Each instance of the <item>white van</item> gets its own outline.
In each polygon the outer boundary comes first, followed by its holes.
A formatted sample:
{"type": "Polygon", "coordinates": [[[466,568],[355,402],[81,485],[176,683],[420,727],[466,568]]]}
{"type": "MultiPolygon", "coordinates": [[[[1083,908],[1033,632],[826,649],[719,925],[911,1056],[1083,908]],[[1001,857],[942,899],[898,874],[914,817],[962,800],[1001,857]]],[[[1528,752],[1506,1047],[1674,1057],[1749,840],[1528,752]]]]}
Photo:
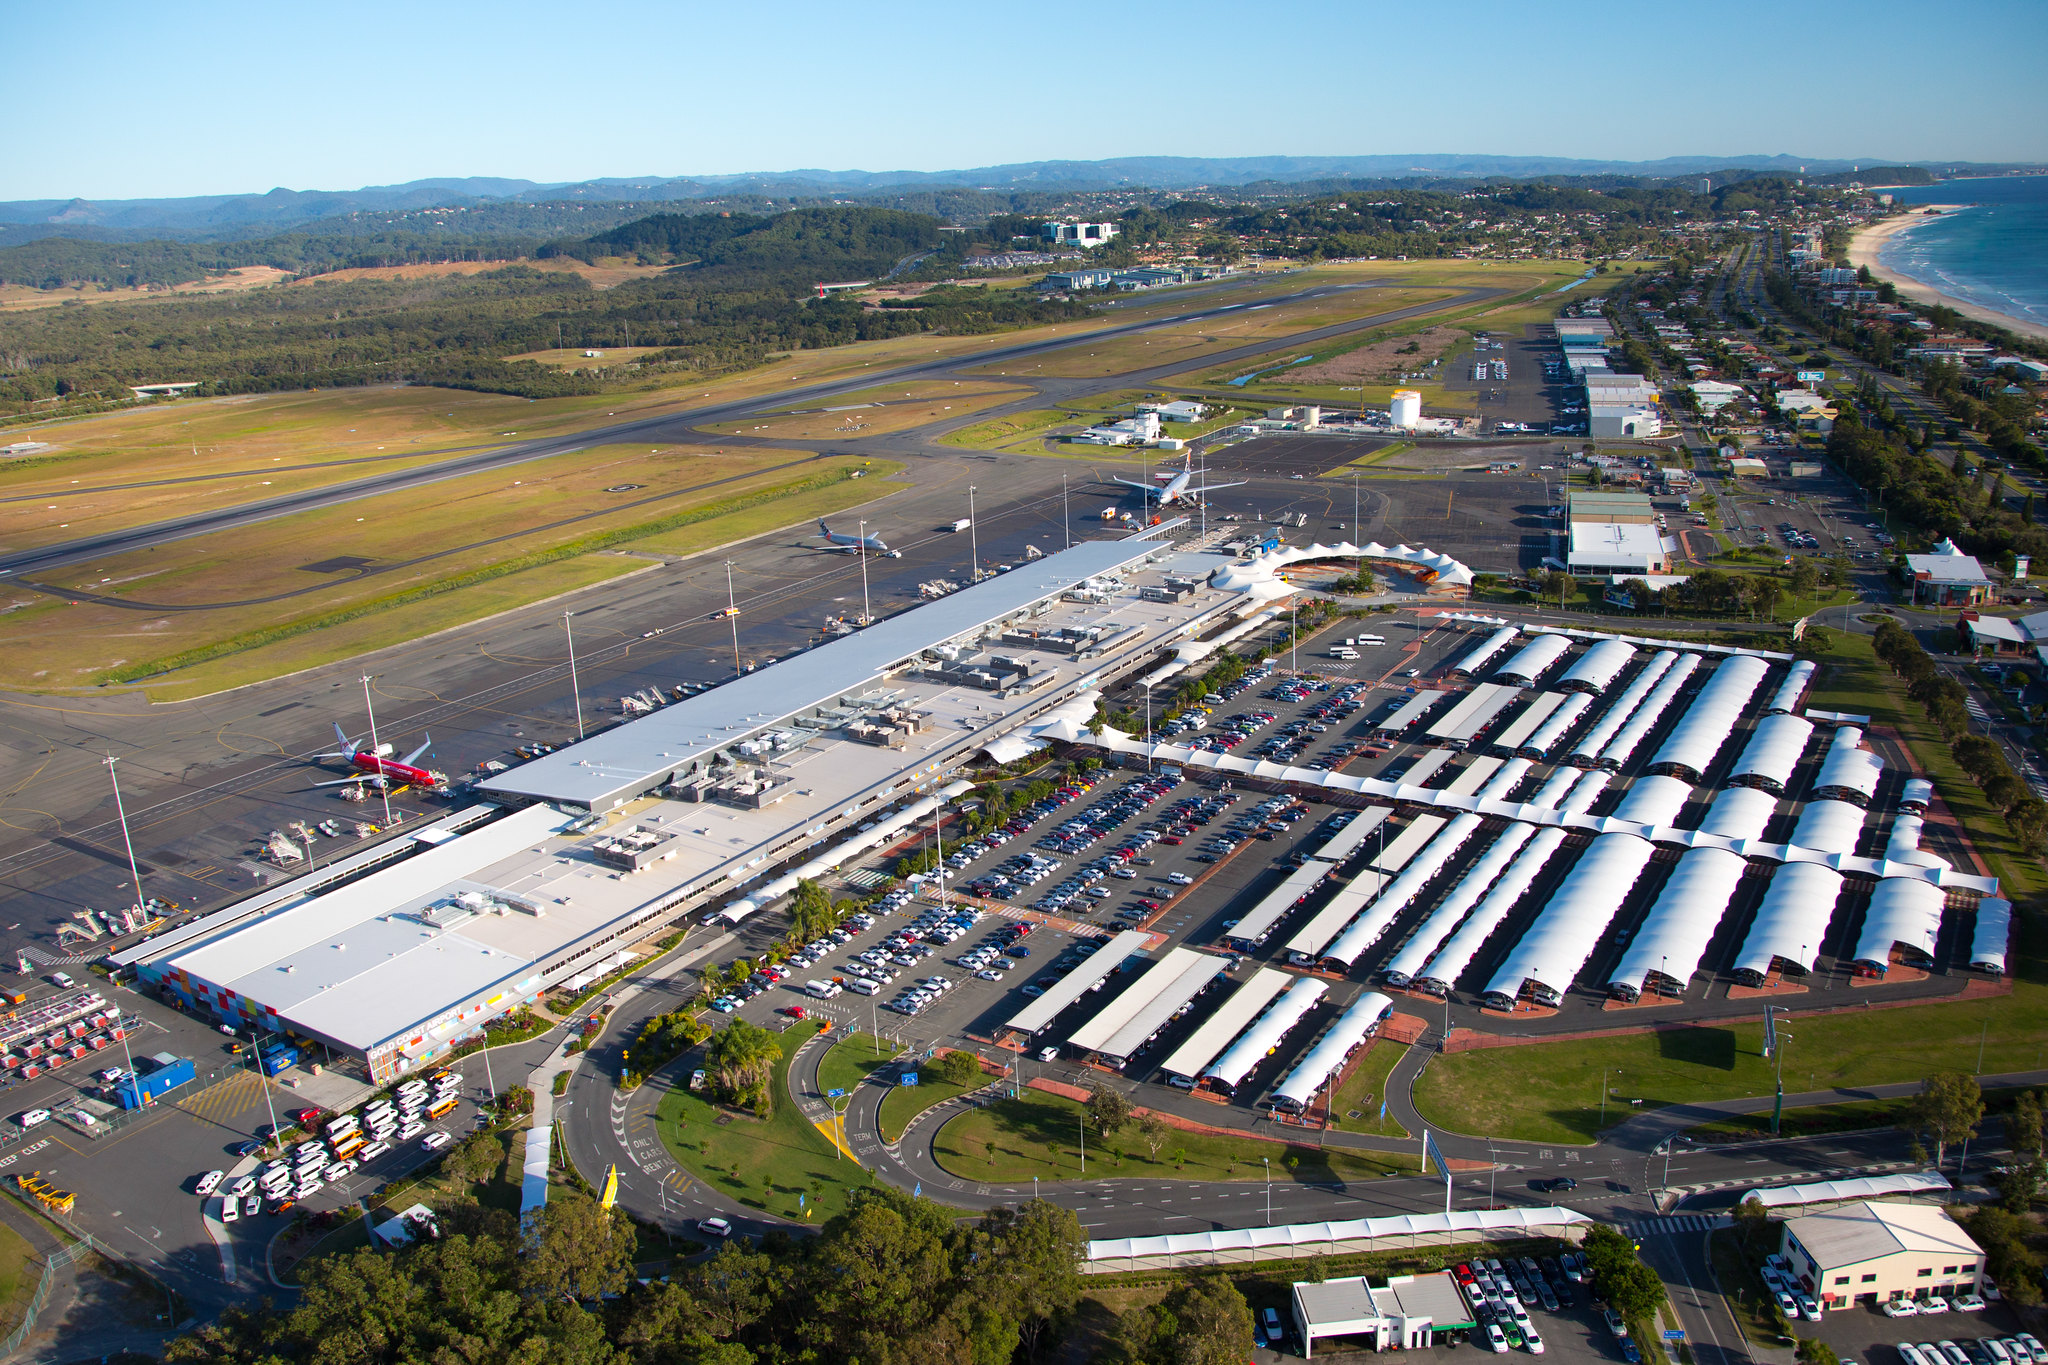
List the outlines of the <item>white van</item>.
{"type": "Polygon", "coordinates": [[[1356,650],[1348,646],[1335,646],[1329,650],[1330,657],[1344,661],[1356,661],[1361,657],[1356,650]]]}
{"type": "Polygon", "coordinates": [[[804,990],[813,997],[821,1000],[830,999],[842,993],[843,989],[839,984],[829,981],[813,980],[805,983],[804,990]]]}
{"type": "Polygon", "coordinates": [[[878,995],[881,989],[880,983],[870,979],[862,978],[857,978],[848,983],[848,987],[856,993],[869,996],[878,995]]]}

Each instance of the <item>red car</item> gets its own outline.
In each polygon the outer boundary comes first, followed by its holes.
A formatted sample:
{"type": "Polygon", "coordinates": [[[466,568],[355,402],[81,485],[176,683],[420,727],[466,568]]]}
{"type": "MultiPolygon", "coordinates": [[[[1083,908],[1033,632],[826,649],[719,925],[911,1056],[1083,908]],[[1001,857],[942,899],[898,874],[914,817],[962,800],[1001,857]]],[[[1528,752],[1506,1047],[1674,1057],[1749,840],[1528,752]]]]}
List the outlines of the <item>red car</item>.
{"type": "Polygon", "coordinates": [[[1454,1268],[1455,1275],[1460,1285],[1469,1285],[1475,1283],[1475,1277],[1468,1263],[1458,1263],[1454,1268]]]}
{"type": "Polygon", "coordinates": [[[306,1108],[291,1112],[291,1116],[295,1122],[302,1126],[311,1125],[324,1112],[316,1108],[306,1108]]]}
{"type": "Polygon", "coordinates": [[[808,1018],[808,1012],[805,1006],[797,1003],[783,1008],[779,1012],[795,1020],[802,1020],[808,1018]]]}

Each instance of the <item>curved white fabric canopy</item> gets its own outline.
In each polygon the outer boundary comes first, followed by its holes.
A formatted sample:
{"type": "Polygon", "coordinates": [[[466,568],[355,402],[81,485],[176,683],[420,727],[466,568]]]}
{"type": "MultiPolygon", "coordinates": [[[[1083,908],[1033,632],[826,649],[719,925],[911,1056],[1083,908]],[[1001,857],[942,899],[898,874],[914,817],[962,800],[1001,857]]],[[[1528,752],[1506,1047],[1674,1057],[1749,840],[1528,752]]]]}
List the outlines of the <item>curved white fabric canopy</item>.
{"type": "Polygon", "coordinates": [[[1587,694],[1573,694],[1565,699],[1517,751],[1522,755],[1540,760],[1547,758],[1550,753],[1591,706],[1595,698],[1587,694]]]}
{"type": "Polygon", "coordinates": [[[1831,800],[1809,801],[1803,808],[1790,842],[1795,846],[1827,854],[1852,855],[1860,838],[1865,815],[1862,809],[1846,802],[1831,800]]]}
{"type": "Polygon", "coordinates": [[[1511,685],[1529,686],[1558,662],[1570,649],[1571,642],[1566,636],[1546,633],[1533,638],[1493,675],[1493,681],[1511,685]]]}
{"type": "Polygon", "coordinates": [[[1816,664],[1809,660],[1796,660],[1791,664],[1786,677],[1780,685],[1766,709],[1770,714],[1784,714],[1797,710],[1804,693],[1816,670],[1816,664]]]}
{"type": "Polygon", "coordinates": [[[1702,779],[1739,721],[1746,706],[1768,672],[1768,663],[1752,656],[1734,656],[1721,662],[1651,762],[1651,769],[1685,770],[1695,782],[1702,779]]]}
{"type": "Polygon", "coordinates": [[[1692,785],[1678,778],[1658,775],[1639,778],[1626,792],[1610,819],[1658,827],[1671,827],[1693,794],[1692,785]]]}
{"type": "Polygon", "coordinates": [[[1485,989],[1486,996],[1511,1003],[1529,982],[1561,997],[1596,949],[1652,857],[1654,845],[1632,834],[1615,833],[1599,836],[1583,854],[1485,989]]]}
{"type": "Polygon", "coordinates": [[[1513,862],[1517,854],[1538,832],[1537,827],[1516,821],[1505,828],[1381,969],[1382,975],[1395,986],[1403,986],[1418,973],[1513,862]]]}
{"type": "Polygon", "coordinates": [[[1458,559],[1426,549],[1400,544],[1390,547],[1371,541],[1361,547],[1347,541],[1332,545],[1286,546],[1221,568],[1211,578],[1212,585],[1227,591],[1248,591],[1261,584],[1275,582],[1279,571],[1297,563],[1328,559],[1363,559],[1399,564],[1431,576],[1431,580],[1470,588],[1474,573],[1458,559]]]}
{"type": "Polygon", "coordinates": [[[1455,675],[1471,676],[1482,668],[1510,644],[1520,633],[1518,627],[1509,625],[1494,631],[1488,639],[1459,659],[1449,671],[1455,675]]]}
{"type": "Polygon", "coordinates": [[[1757,787],[1774,795],[1782,795],[1811,737],[1814,727],[1812,722],[1787,714],[1770,714],[1758,723],[1727,779],[1729,785],[1757,787]]]}
{"type": "Polygon", "coordinates": [[[1090,1261],[1248,1252],[1270,1247],[1307,1248],[1350,1241],[1488,1231],[1560,1229],[1593,1221],[1589,1215],[1563,1207],[1515,1207],[1493,1210],[1455,1210],[1450,1213],[1403,1214],[1374,1218],[1312,1223],[1272,1225],[1116,1239],[1090,1240],[1087,1254],[1090,1261]]]}
{"type": "Polygon", "coordinates": [[[1597,757],[1598,766],[1616,772],[1628,761],[1674,703],[1691,674],[1700,666],[1701,656],[1687,653],[1679,657],[1620,730],[1597,757]]]}
{"type": "Polygon", "coordinates": [[[1637,999],[1654,973],[1682,989],[1696,970],[1748,867],[1747,861],[1739,855],[1719,849],[1695,848],[1686,853],[1658,893],[1658,897],[1609,981],[1610,991],[1627,999],[1637,999]]]}
{"type": "Polygon", "coordinates": [[[1655,654],[1572,748],[1572,759],[1589,765],[1596,762],[1601,752],[1641,706],[1652,690],[1680,657],[1676,651],[1665,650],[1655,654]]]}
{"type": "Polygon", "coordinates": [[[1299,977],[1218,1059],[1205,1069],[1203,1077],[1219,1081],[1226,1089],[1233,1089],[1245,1079],[1277,1044],[1312,1010],[1329,988],[1326,982],[1308,977],[1299,977]]]}
{"type": "Polygon", "coordinates": [[[1871,897],[1852,961],[1882,976],[1888,970],[1894,947],[1905,950],[1907,956],[1923,963],[1932,963],[1946,897],[1940,888],[1924,881],[1896,877],[1880,880],[1871,897]]]}
{"type": "Polygon", "coordinates": [[[1970,965],[1977,970],[2001,975],[2005,972],[2011,931],[2012,903],[2002,898],[1986,897],[1979,901],[1973,935],[1970,965]]]}
{"type": "Polygon", "coordinates": [[[1541,829],[1525,846],[1485,895],[1480,904],[1433,957],[1413,976],[1413,984],[1441,995],[1449,991],[1468,968],[1482,946],[1515,907],[1553,856],[1565,845],[1565,830],[1553,827],[1541,829]]]}
{"type": "Polygon", "coordinates": [[[1865,807],[1874,795],[1884,767],[1882,759],[1875,753],[1862,747],[1863,730],[1855,726],[1844,726],[1837,730],[1814,783],[1813,796],[1819,799],[1841,799],[1865,807]]]}
{"type": "Polygon", "coordinates": [[[1750,927],[1733,968],[1735,974],[1753,983],[1760,983],[1778,962],[1785,962],[1803,975],[1814,969],[1820,958],[1823,942],[1844,882],[1842,874],[1818,863],[1786,863],[1777,868],[1750,927]]]}
{"type": "Polygon", "coordinates": [[[1280,1081],[1274,1092],[1276,1102],[1296,1112],[1307,1109],[1318,1090],[1338,1072],[1353,1052],[1376,1034],[1392,1010],[1391,998],[1377,992],[1367,992],[1361,995],[1280,1081]]]}
{"type": "Polygon", "coordinates": [[[1326,961],[1340,962],[1349,967],[1389,929],[1396,918],[1441,870],[1483,823],[1479,816],[1463,812],[1442,829],[1401,872],[1319,956],[1326,961]]]}
{"type": "Polygon", "coordinates": [[[1556,683],[1558,690],[1603,693],[1637,653],[1635,646],[1618,640],[1599,641],[1585,652],[1556,683]]]}
{"type": "Polygon", "coordinates": [[[1767,792],[1747,787],[1731,787],[1724,790],[1715,797],[1699,827],[1702,832],[1739,841],[1760,840],[1775,811],[1777,800],[1767,792]]]}

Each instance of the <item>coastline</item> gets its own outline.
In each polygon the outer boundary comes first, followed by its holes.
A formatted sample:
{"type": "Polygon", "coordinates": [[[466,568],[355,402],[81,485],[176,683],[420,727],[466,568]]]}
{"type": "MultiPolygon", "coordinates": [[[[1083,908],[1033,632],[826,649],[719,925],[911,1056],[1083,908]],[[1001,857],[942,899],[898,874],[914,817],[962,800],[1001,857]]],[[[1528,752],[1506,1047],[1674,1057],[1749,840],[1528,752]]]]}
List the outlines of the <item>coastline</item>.
{"type": "Polygon", "coordinates": [[[1923,304],[1947,306],[1962,315],[2036,340],[2048,340],[2048,327],[1944,293],[1914,278],[1884,267],[1878,259],[1885,243],[1893,236],[1928,219],[1930,209],[1946,214],[1968,206],[1947,204],[1914,205],[1909,212],[1898,214],[1856,232],[1849,246],[1848,256],[1851,267],[1867,267],[1874,278],[1892,283],[1901,295],[1923,304]]]}

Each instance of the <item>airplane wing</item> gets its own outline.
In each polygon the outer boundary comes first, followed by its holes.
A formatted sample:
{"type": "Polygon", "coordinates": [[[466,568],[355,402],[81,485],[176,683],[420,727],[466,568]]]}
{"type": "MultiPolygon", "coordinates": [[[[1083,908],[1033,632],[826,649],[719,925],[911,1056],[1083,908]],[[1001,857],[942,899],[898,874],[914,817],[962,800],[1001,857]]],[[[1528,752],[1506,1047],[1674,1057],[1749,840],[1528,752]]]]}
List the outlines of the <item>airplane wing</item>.
{"type": "Polygon", "coordinates": [[[1127,486],[1139,489],[1150,494],[1157,494],[1159,485],[1138,481],[1134,481],[1111,475],[1110,481],[1127,486]]]}
{"type": "Polygon", "coordinates": [[[432,747],[431,735],[426,735],[421,745],[401,760],[406,766],[411,766],[432,747]]]}
{"type": "Polygon", "coordinates": [[[1238,481],[1236,482],[1209,485],[1199,488],[1183,490],[1188,493],[1202,494],[1227,488],[1244,486],[1247,481],[1238,481]]]}

